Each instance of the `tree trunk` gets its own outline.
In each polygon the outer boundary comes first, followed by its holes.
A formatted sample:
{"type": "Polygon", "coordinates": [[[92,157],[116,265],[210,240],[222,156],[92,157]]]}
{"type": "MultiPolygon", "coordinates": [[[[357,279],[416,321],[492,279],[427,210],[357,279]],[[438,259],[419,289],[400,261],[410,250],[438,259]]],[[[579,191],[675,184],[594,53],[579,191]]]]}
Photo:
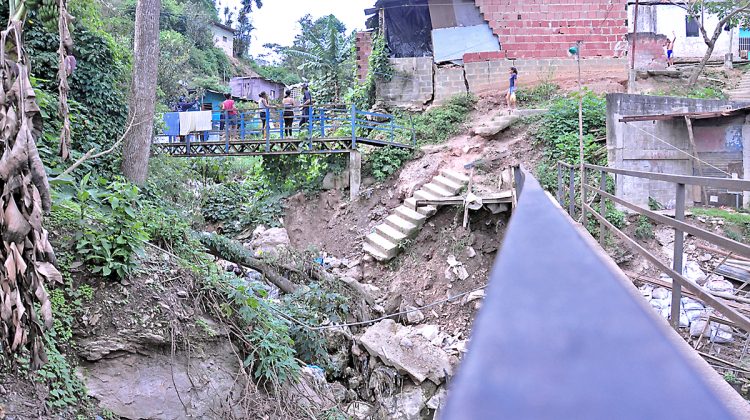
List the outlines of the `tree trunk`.
{"type": "Polygon", "coordinates": [[[715,47],[716,40],[718,39],[718,36],[714,36],[711,43],[706,45],[708,46],[706,53],[696,69],[694,70],[689,79],[688,85],[692,87],[696,84],[700,75],[705,67],[707,63],[710,59],[713,51],[715,47]]]}
{"type": "Polygon", "coordinates": [[[129,121],[133,121],[133,126],[127,135],[124,142],[122,168],[123,174],[128,180],[137,184],[142,184],[147,180],[150,148],[153,132],[153,124],[155,108],[159,53],[159,19],[161,7],[161,0],[138,0],[136,10],[134,44],[134,55],[133,72],[129,110],[129,121]]]}

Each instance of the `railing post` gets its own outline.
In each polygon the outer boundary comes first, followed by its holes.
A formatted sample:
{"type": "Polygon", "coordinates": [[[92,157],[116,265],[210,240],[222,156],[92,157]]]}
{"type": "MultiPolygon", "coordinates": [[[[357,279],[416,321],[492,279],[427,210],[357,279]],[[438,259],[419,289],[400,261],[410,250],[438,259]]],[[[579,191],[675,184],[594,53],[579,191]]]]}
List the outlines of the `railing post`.
{"type": "Polygon", "coordinates": [[[587,197],[587,174],[586,169],[587,168],[583,167],[581,175],[581,189],[582,193],[581,202],[581,222],[584,228],[587,228],[587,217],[586,213],[587,197]]]}
{"type": "Polygon", "coordinates": [[[279,108],[280,121],[279,119],[280,125],[279,129],[280,131],[280,138],[283,139],[285,138],[285,133],[284,131],[285,127],[285,123],[283,114],[284,112],[283,108],[281,108],[280,110],[279,108]]]}
{"type": "Polygon", "coordinates": [[[575,218],[575,168],[571,165],[569,168],[569,192],[568,190],[569,195],[568,199],[569,213],[572,218],[575,218]]]}
{"type": "MultiPolygon", "coordinates": [[[[674,328],[678,329],[680,325],[681,295],[681,287],[676,278],[672,278],[671,322],[674,328]]],[[[675,235],[673,261],[673,268],[678,274],[682,275],[683,269],[684,233],[679,229],[675,227],[675,235]]],[[[676,186],[675,216],[675,220],[680,221],[684,221],[686,188],[685,184],[679,183],[676,186]]]]}
{"type": "Polygon", "coordinates": [[[191,155],[191,151],[190,138],[189,134],[185,136],[186,146],[186,153],[187,155],[191,155]]]}
{"type": "Polygon", "coordinates": [[[271,112],[270,108],[266,110],[264,118],[265,120],[265,124],[261,125],[263,126],[263,135],[265,138],[266,142],[265,149],[266,153],[270,152],[270,116],[271,112]]]}
{"type": "Polygon", "coordinates": [[[557,164],[557,200],[562,206],[562,197],[563,193],[562,186],[562,166],[560,161],[558,161],[557,164]]]}
{"type": "Polygon", "coordinates": [[[412,143],[415,148],[416,146],[416,134],[414,129],[413,118],[411,114],[409,116],[411,129],[412,139],[412,143]]]}
{"type": "Polygon", "coordinates": [[[308,105],[305,111],[307,113],[307,117],[306,119],[308,127],[308,139],[309,137],[311,143],[309,144],[312,144],[313,131],[313,109],[312,105],[308,105]]]}
{"type": "Polygon", "coordinates": [[[390,123],[390,133],[391,143],[394,143],[395,141],[395,127],[394,118],[395,117],[391,116],[390,123]]]}
{"type": "MultiPolygon", "coordinates": [[[[599,242],[602,247],[604,247],[606,234],[606,229],[603,223],[600,220],[600,233],[599,242]]],[[[606,217],[606,200],[604,196],[600,196],[600,213],[602,217],[606,217]]],[[[606,186],[607,174],[603,169],[601,172],[600,190],[606,191],[606,186]]]]}
{"type": "Polygon", "coordinates": [[[244,113],[239,113],[238,116],[240,127],[240,139],[243,140],[245,139],[245,134],[246,126],[245,128],[246,122],[246,118],[247,112],[242,112],[244,113]]]}
{"type": "Polygon", "coordinates": [[[228,111],[224,111],[222,114],[224,122],[225,136],[228,142],[230,134],[229,126],[228,111]]]}
{"type": "Polygon", "coordinates": [[[353,150],[356,149],[356,108],[354,104],[352,104],[351,107],[351,124],[352,140],[351,147],[353,150]]]}
{"type": "Polygon", "coordinates": [[[325,138],[325,108],[321,108],[319,111],[320,115],[320,134],[321,138],[325,138]]]}

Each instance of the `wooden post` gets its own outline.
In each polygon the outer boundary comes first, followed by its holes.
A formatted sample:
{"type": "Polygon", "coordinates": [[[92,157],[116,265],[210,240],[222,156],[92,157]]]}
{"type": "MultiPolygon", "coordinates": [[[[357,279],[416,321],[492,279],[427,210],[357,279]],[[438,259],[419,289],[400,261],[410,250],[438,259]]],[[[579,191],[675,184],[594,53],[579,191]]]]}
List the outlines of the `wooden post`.
{"type": "MultiPolygon", "coordinates": [[[[469,198],[468,197],[472,192],[473,185],[474,167],[472,166],[470,173],[468,185],[467,190],[467,199],[469,198]]],[[[464,210],[463,227],[466,228],[468,227],[468,219],[469,209],[468,205],[465,200],[464,205],[464,210]]]]}

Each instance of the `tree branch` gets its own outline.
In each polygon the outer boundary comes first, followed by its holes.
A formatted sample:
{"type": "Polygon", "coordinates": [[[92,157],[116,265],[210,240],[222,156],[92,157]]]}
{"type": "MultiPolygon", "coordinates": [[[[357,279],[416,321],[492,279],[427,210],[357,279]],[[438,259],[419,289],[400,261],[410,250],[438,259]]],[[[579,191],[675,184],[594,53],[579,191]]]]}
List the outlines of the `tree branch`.
{"type": "Polygon", "coordinates": [[[95,148],[93,148],[86,153],[62,173],[53,179],[53,181],[59,180],[63,177],[69,174],[86,161],[90,159],[96,159],[106,155],[114,151],[124,139],[129,132],[133,128],[146,122],[145,120],[134,124],[132,118],[126,129],[118,140],[108,149],[94,155],[95,148]]]}

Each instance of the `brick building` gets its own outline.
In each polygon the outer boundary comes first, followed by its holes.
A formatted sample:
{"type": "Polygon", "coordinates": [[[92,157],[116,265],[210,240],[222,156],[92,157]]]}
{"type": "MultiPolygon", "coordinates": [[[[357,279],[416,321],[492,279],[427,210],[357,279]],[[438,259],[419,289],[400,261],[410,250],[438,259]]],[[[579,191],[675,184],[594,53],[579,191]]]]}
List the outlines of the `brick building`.
{"type": "Polygon", "coordinates": [[[366,79],[369,69],[369,60],[372,50],[372,32],[366,32],[362,31],[356,33],[355,44],[357,70],[356,68],[357,79],[361,82],[366,79]]]}
{"type": "Polygon", "coordinates": [[[568,55],[568,49],[578,41],[582,41],[583,74],[587,76],[607,74],[622,80],[627,79],[627,63],[621,51],[627,32],[627,0],[377,0],[373,8],[365,11],[371,16],[367,26],[384,34],[392,55],[392,63],[399,73],[414,76],[397,78],[378,87],[379,97],[389,104],[418,106],[430,103],[439,103],[458,93],[498,91],[507,87],[508,68],[513,65],[519,69],[519,85],[534,84],[541,80],[559,80],[574,77],[576,64],[568,55]]]}

